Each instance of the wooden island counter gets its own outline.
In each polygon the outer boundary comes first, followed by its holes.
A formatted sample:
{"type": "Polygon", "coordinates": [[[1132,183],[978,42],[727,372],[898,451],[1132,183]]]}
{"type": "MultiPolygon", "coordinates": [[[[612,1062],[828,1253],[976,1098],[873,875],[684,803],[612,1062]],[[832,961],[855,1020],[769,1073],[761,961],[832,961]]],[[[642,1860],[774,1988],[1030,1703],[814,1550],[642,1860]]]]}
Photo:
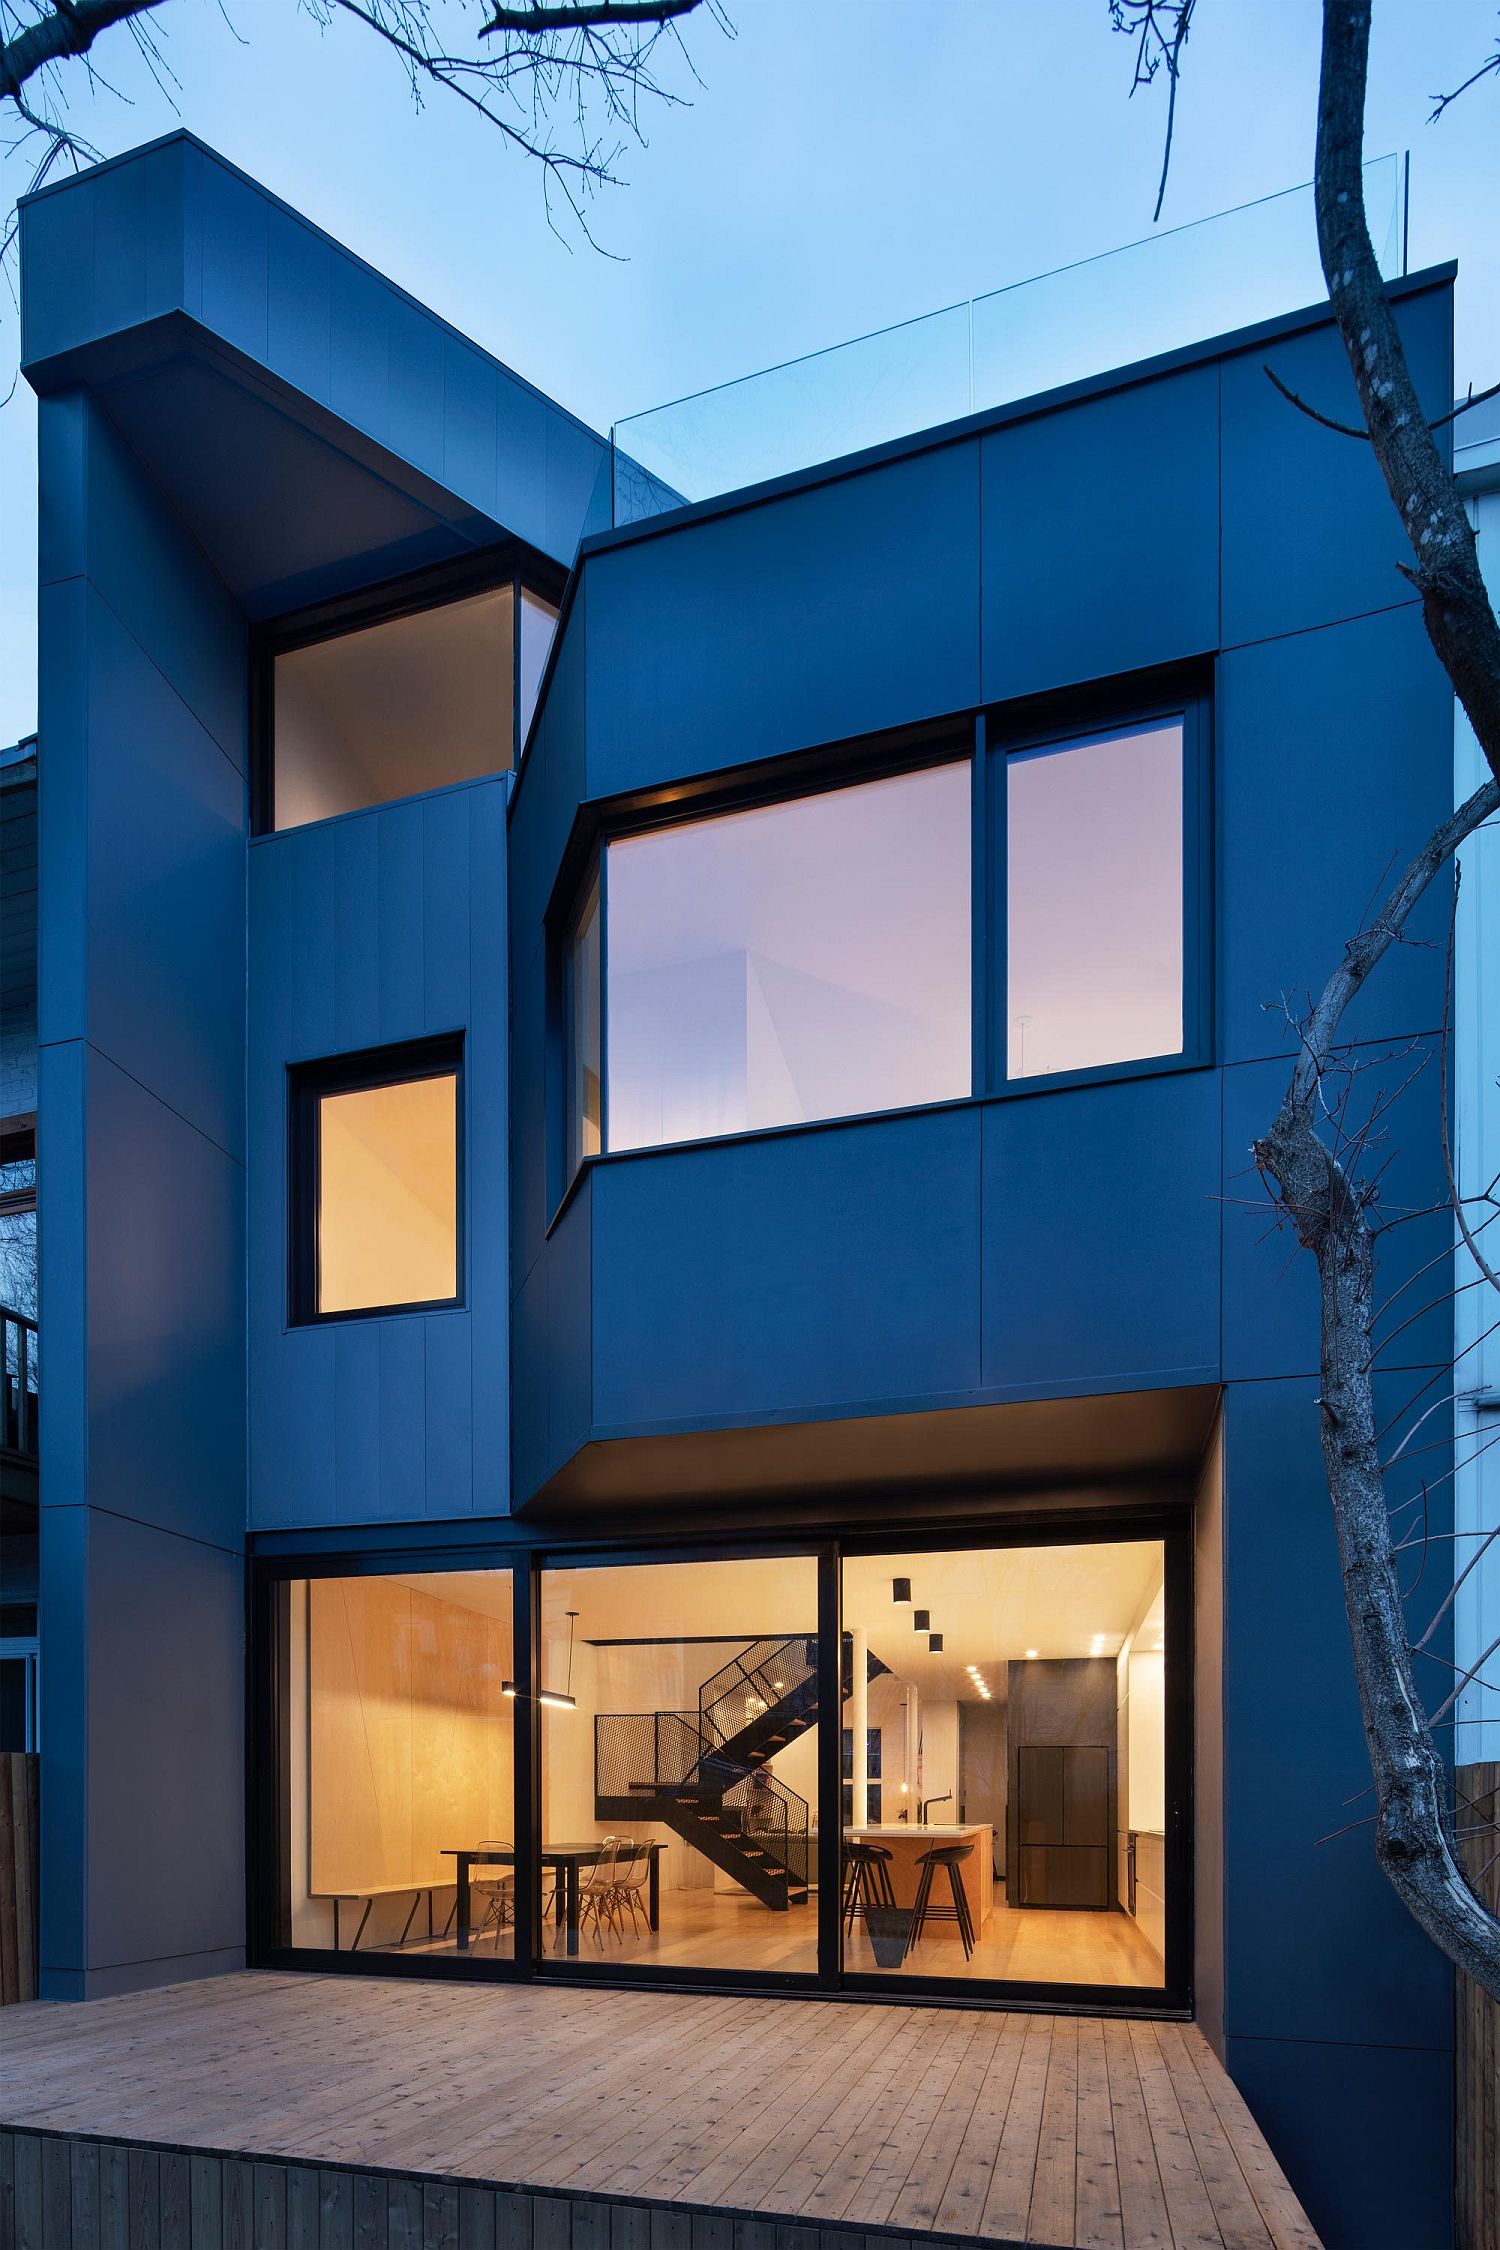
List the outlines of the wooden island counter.
{"type": "MultiPolygon", "coordinates": [[[[845,1829],[846,1839],[878,1845],[891,1853],[890,1873],[896,1904],[907,1908],[914,1903],[923,1852],[966,1842],[974,1847],[959,1868],[976,1934],[982,1931],[993,1910],[993,1830],[991,1824],[951,1825],[880,1824],[845,1829]]],[[[948,1876],[940,1870],[935,1877],[931,1900],[933,1906],[952,1906],[948,1876]]],[[[927,1935],[958,1940],[957,1924],[944,1916],[928,1923],[927,1935]]]]}

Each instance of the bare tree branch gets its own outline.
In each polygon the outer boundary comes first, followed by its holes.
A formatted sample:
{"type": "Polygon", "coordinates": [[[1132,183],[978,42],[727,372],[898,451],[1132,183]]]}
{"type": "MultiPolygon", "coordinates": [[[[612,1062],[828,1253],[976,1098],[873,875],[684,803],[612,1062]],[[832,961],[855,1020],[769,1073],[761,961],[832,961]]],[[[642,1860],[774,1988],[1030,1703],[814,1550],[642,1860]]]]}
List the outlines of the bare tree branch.
{"type": "MultiPolygon", "coordinates": [[[[1432,1732],[1495,1651],[1485,1651],[1429,1719],[1414,1677],[1374,1408],[1374,1182],[1357,1174],[1368,1133],[1352,1149],[1327,1140],[1325,1086],[1348,1008],[1377,964],[1402,936],[1417,902],[1460,844],[1500,806],[1500,629],[1484,586],[1468,514],[1423,415],[1368,233],[1363,201],[1362,150],[1370,20],[1370,0],[1325,0],[1314,187],[1321,262],[1372,447],[1416,558],[1406,573],[1420,593],[1428,636],[1475,730],[1491,776],[1426,842],[1372,921],[1353,938],[1302,1027],[1299,1057],[1276,1121],[1255,1146],[1256,1161],[1301,1242],[1316,1258],[1320,1282],[1320,1434],[1340,1556],[1347,1618],[1376,1793],[1375,1840],[1380,1864],[1421,1928],[1478,1985],[1500,1999],[1500,1923],[1472,1889],[1459,1860],[1445,1772],[1432,1732]]],[[[1450,1164],[1450,1193],[1464,1221],[1450,1164]]]]}
{"type": "Polygon", "coordinates": [[[574,5],[493,6],[488,23],[481,27],[480,37],[499,31],[512,31],[529,35],[550,30],[601,27],[623,23],[653,23],[661,25],[692,12],[701,0],[578,0],[574,5]]]}
{"type": "Polygon", "coordinates": [[[88,53],[99,34],[116,24],[161,4],[161,0],[53,0],[44,13],[0,46],[0,99],[16,100],[25,84],[49,65],[88,53]]]}

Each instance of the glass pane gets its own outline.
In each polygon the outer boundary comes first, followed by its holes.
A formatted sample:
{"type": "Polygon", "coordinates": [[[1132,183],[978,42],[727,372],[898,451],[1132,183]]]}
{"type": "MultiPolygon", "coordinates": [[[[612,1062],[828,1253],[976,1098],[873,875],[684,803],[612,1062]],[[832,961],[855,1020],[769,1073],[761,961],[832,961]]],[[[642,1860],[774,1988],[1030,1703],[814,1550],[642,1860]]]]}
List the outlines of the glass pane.
{"type": "Polygon", "coordinates": [[[447,1074],[319,1098],[318,1312],[323,1313],[453,1299],[457,1292],[456,1074],[447,1074]]]}
{"type": "MultiPolygon", "coordinates": [[[[629,417],[612,431],[614,522],[620,525],[816,464],[1205,339],[1324,300],[1311,187],[1299,187],[1185,226],[1160,229],[1146,239],[629,417]]],[[[1403,171],[1399,157],[1388,155],[1365,163],[1364,190],[1372,241],[1384,275],[1399,274],[1405,266],[1403,171]]]]}
{"type": "Polygon", "coordinates": [[[817,1643],[816,1565],[812,1559],[766,1559],[549,1570],[542,1577],[540,1666],[543,1812],[542,1907],[547,1949],[652,1971],[684,1966],[812,1972],[816,1969],[817,1643]]]}
{"type": "Polygon", "coordinates": [[[513,1700],[503,1692],[513,1672],[511,1573],[505,1569],[297,1581],[288,1590],[288,1733],[285,1747],[291,1943],[298,1946],[450,1956],[458,1949],[457,1854],[471,1854],[471,1944],[483,1955],[513,1955],[513,1700]]]}
{"type": "Polygon", "coordinates": [[[568,1061],[569,1179],[585,1158],[599,1153],[601,1142],[601,1068],[599,880],[596,868],[590,880],[570,934],[567,965],[568,1001],[568,1061]]]}
{"type": "Polygon", "coordinates": [[[1182,728],[1177,723],[1012,756],[1007,761],[1007,1077],[1017,1079],[1179,1053],[1183,1045],[1183,833],[1182,728]]]}
{"type": "Polygon", "coordinates": [[[520,635],[518,701],[519,736],[516,754],[525,744],[535,711],[541,680],[558,620],[558,608],[523,587],[520,599],[520,635]]]}
{"type": "Polygon", "coordinates": [[[659,830],[608,846],[608,1143],[618,1150],[966,1096],[971,1084],[970,768],[965,761],[659,830]]]}
{"type": "Polygon", "coordinates": [[[907,1976],[1159,1988],[1165,1979],[1164,1553],[1158,1541],[851,1557],[843,1565],[845,1737],[868,1744],[863,1771],[851,1762],[844,1826],[844,1964],[851,1971],[907,1976]]]}
{"type": "Polygon", "coordinates": [[[274,670],[274,825],[283,829],[510,768],[514,719],[514,595],[507,585],[277,655],[274,670]]]}

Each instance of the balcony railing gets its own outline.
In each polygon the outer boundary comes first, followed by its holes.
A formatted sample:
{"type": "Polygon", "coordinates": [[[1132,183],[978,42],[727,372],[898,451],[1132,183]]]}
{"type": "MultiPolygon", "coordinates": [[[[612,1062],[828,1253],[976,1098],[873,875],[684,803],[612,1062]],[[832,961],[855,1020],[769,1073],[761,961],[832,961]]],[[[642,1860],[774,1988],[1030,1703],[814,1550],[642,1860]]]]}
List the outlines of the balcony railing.
{"type": "MultiPolygon", "coordinates": [[[[612,429],[614,522],[619,526],[807,468],[1177,349],[1323,300],[1311,187],[1299,187],[623,419],[612,429]]],[[[1406,163],[1394,154],[1365,165],[1366,211],[1381,270],[1389,278],[1406,271],[1406,163]]]]}
{"type": "Polygon", "coordinates": [[[3,1373],[0,1377],[0,1452],[27,1462],[36,1462],[39,1445],[39,1350],[37,1321],[0,1305],[0,1349],[3,1353],[3,1373]]]}

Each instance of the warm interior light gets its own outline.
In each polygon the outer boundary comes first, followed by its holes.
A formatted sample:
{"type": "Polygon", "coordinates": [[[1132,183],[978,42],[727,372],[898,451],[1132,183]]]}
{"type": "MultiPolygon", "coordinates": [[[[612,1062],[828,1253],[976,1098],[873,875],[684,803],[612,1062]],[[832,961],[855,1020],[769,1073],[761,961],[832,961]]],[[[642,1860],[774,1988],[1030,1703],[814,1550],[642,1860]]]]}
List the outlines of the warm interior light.
{"type": "Polygon", "coordinates": [[[1030,1648],[1025,1651],[1026,1660],[1036,1660],[1040,1652],[1034,1648],[1030,1648]]]}

